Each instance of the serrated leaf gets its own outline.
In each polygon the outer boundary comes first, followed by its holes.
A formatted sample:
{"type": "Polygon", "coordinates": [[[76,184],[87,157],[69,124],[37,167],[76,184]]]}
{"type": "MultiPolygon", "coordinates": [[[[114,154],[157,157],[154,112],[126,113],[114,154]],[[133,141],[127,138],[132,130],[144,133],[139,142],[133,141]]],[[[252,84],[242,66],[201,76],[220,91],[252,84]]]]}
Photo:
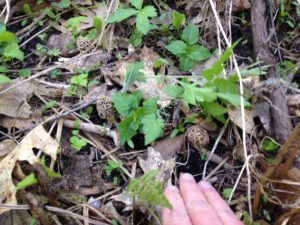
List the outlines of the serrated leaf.
{"type": "Polygon", "coordinates": [[[148,17],[155,17],[157,16],[156,9],[152,6],[146,5],[138,14],[136,20],[136,26],[139,31],[145,35],[152,29],[152,26],[149,21],[148,17]]]}
{"type": "Polygon", "coordinates": [[[19,61],[23,61],[24,57],[24,53],[20,50],[18,44],[16,43],[12,43],[7,46],[6,47],[4,50],[3,55],[8,58],[10,59],[11,58],[15,58],[21,60],[19,61]]]}
{"type": "Polygon", "coordinates": [[[176,41],[172,41],[169,45],[165,46],[167,47],[165,48],[173,54],[177,56],[185,53],[186,51],[186,45],[183,41],[177,40],[176,41]]]}
{"type": "Polygon", "coordinates": [[[196,87],[194,91],[194,93],[195,97],[198,102],[211,102],[217,99],[216,93],[215,92],[215,88],[213,87],[206,87],[198,88],[196,87]]]}
{"type": "Polygon", "coordinates": [[[159,98],[158,97],[155,97],[148,99],[143,102],[143,110],[144,114],[152,114],[157,112],[157,102],[159,98]]]}
{"type": "MultiPolygon", "coordinates": [[[[227,101],[236,107],[239,107],[240,105],[240,95],[236,94],[226,93],[221,92],[223,93],[217,93],[217,96],[222,99],[227,101]]],[[[251,106],[251,104],[247,101],[244,100],[244,104],[247,108],[247,106],[251,106]]]]}
{"type": "Polygon", "coordinates": [[[219,117],[225,114],[226,112],[227,114],[227,108],[226,108],[219,104],[215,102],[203,102],[202,104],[201,102],[201,107],[202,107],[205,113],[214,117],[219,117]]]}
{"type": "Polygon", "coordinates": [[[142,130],[145,136],[145,145],[147,145],[149,144],[158,138],[161,134],[163,130],[164,126],[164,122],[161,118],[157,118],[156,114],[147,114],[149,115],[145,115],[142,119],[141,122],[143,125],[142,130]]]}
{"type": "Polygon", "coordinates": [[[136,9],[141,10],[143,5],[143,0],[130,0],[130,2],[136,9]]]}
{"type": "Polygon", "coordinates": [[[130,17],[139,13],[139,11],[132,8],[119,8],[107,19],[107,23],[113,23],[120,22],[130,17]]]}
{"type": "Polygon", "coordinates": [[[120,122],[117,126],[118,131],[120,135],[120,139],[121,145],[123,145],[129,140],[137,133],[137,128],[138,130],[139,124],[135,121],[134,120],[132,116],[130,117],[128,117],[120,122]]]}
{"type": "Polygon", "coordinates": [[[141,11],[140,13],[144,16],[152,18],[153,17],[157,17],[157,13],[155,7],[151,5],[146,5],[141,11]]]}
{"type": "Polygon", "coordinates": [[[178,12],[177,11],[173,11],[172,14],[172,22],[173,26],[177,29],[179,29],[180,25],[182,25],[182,23],[183,23],[185,19],[185,15],[178,12]]]}
{"type": "Polygon", "coordinates": [[[193,47],[192,45],[191,51],[188,55],[190,58],[196,61],[199,61],[206,60],[211,57],[211,54],[209,50],[203,46],[198,45],[194,45],[193,47]]]}
{"type": "Polygon", "coordinates": [[[182,39],[186,42],[191,45],[196,44],[199,38],[199,29],[196,25],[192,24],[190,24],[186,26],[183,31],[182,35],[182,39]]]}
{"type": "Polygon", "coordinates": [[[182,95],[182,94],[184,90],[183,88],[179,86],[167,85],[166,87],[165,85],[164,92],[164,93],[168,95],[169,97],[176,98],[181,95],[182,95]]]}
{"type": "Polygon", "coordinates": [[[185,55],[181,55],[183,56],[180,56],[179,61],[180,64],[179,65],[180,72],[181,71],[185,72],[191,69],[192,68],[193,68],[194,63],[192,59],[191,59],[185,55]]]}
{"type": "Polygon", "coordinates": [[[0,74],[0,84],[8,83],[12,82],[12,80],[6,76],[2,74],[0,74]]]}
{"type": "Polygon", "coordinates": [[[123,87],[122,91],[127,91],[133,84],[136,81],[142,82],[145,81],[145,77],[144,73],[140,71],[140,70],[144,68],[144,63],[140,62],[136,62],[138,63],[131,63],[128,67],[126,72],[124,81],[123,82],[123,87]]]}
{"type": "Polygon", "coordinates": [[[139,101],[132,95],[125,93],[121,92],[117,92],[112,95],[112,101],[114,105],[114,106],[119,114],[125,117],[129,116],[131,112],[137,108],[139,103],[139,101]]]}

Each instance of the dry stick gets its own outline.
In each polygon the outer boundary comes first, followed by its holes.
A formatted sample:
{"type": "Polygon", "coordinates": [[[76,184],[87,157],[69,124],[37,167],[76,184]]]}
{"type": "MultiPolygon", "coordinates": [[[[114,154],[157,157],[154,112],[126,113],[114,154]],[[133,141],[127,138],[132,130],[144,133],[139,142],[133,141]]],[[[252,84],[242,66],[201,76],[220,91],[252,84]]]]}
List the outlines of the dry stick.
{"type": "Polygon", "coordinates": [[[26,32],[30,30],[37,24],[46,16],[45,12],[41,13],[41,15],[29,25],[25,27],[21,30],[16,33],[16,36],[19,36],[26,32]]]}
{"type": "MultiPolygon", "coordinates": [[[[206,177],[206,172],[208,164],[212,157],[222,137],[228,125],[229,121],[229,120],[228,118],[220,133],[219,134],[218,138],[217,139],[214,144],[213,148],[210,153],[209,156],[204,165],[203,173],[202,178],[204,180],[206,180],[205,175],[206,177]]],[[[228,166],[227,169],[229,169],[228,166]]],[[[225,164],[224,165],[225,167],[225,164]]]]}
{"type": "MultiPolygon", "coordinates": [[[[82,220],[88,220],[90,224],[99,225],[108,225],[107,223],[103,223],[96,220],[91,219],[70,211],[66,210],[51,206],[45,206],[45,207],[48,211],[57,213],[62,214],[64,215],[62,216],[68,216],[76,218],[82,220]]],[[[31,207],[27,204],[20,205],[16,205],[0,204],[0,208],[16,210],[29,210],[31,207]]]]}
{"type": "Polygon", "coordinates": [[[50,28],[51,28],[51,25],[48,25],[48,26],[38,32],[25,41],[19,46],[20,48],[27,44],[29,42],[33,39],[40,34],[44,32],[50,28]]]}
{"type": "Polygon", "coordinates": [[[6,7],[5,5],[7,13],[5,19],[4,23],[7,24],[8,20],[9,20],[10,8],[10,4],[9,0],[5,0],[6,2],[6,7]]]}
{"type": "MultiPolygon", "coordinates": [[[[244,96],[243,84],[241,74],[235,57],[233,53],[233,62],[239,79],[240,95],[241,114],[242,120],[242,129],[243,145],[244,155],[246,160],[248,157],[246,142],[246,127],[245,116],[244,103],[243,94],[244,96]]],[[[251,197],[251,182],[250,171],[248,161],[246,161],[247,178],[248,184],[248,188],[247,192],[248,198],[249,214],[252,221],[252,216],[251,197]]],[[[232,46],[231,45],[229,41],[223,28],[216,10],[214,4],[212,0],[209,0],[213,12],[216,20],[217,20],[218,24],[224,39],[228,47],[232,46]]]]}

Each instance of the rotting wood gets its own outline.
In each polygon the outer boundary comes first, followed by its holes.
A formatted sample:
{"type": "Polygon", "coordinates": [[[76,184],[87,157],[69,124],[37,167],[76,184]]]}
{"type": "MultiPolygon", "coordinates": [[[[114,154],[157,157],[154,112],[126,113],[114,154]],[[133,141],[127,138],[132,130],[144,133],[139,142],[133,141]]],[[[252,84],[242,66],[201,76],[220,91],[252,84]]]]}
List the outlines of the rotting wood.
{"type": "MultiPolygon", "coordinates": [[[[253,38],[254,52],[256,56],[257,60],[262,61],[270,66],[268,73],[266,76],[267,79],[279,79],[279,76],[277,72],[275,67],[276,59],[269,46],[268,39],[267,25],[265,17],[266,17],[266,5],[265,1],[261,0],[252,0],[251,14],[252,34],[253,38]]],[[[272,103],[271,109],[272,125],[272,129],[276,138],[279,143],[283,144],[289,135],[292,129],[292,125],[289,118],[289,114],[283,90],[283,88],[280,84],[270,88],[273,90],[269,90],[268,96],[272,103]]]]}

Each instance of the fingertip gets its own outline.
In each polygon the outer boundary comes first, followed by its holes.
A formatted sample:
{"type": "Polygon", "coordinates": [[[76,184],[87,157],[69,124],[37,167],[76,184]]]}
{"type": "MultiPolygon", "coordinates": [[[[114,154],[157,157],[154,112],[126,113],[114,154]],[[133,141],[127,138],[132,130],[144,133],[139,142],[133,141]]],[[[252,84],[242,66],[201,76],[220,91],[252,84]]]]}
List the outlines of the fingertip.
{"type": "Polygon", "coordinates": [[[184,173],[180,174],[180,180],[193,181],[195,181],[194,177],[190,174],[188,173],[184,173]]]}
{"type": "Polygon", "coordinates": [[[198,184],[199,187],[205,189],[212,189],[213,187],[209,182],[205,181],[200,181],[198,184]]]}

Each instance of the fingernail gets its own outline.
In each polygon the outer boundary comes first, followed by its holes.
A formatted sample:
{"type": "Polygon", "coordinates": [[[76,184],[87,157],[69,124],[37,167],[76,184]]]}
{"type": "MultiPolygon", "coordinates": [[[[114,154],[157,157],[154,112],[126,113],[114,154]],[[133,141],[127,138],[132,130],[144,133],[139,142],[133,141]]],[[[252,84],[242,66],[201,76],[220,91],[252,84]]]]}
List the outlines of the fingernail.
{"type": "Polygon", "coordinates": [[[179,192],[178,188],[176,186],[172,185],[168,186],[166,189],[173,191],[179,192]]]}
{"type": "Polygon", "coordinates": [[[212,188],[212,186],[209,182],[205,181],[201,181],[200,183],[199,181],[199,185],[204,188],[208,188],[206,189],[212,188]]]}
{"type": "Polygon", "coordinates": [[[181,174],[180,178],[185,180],[194,181],[194,177],[190,174],[188,173],[185,173],[181,174]]]}

